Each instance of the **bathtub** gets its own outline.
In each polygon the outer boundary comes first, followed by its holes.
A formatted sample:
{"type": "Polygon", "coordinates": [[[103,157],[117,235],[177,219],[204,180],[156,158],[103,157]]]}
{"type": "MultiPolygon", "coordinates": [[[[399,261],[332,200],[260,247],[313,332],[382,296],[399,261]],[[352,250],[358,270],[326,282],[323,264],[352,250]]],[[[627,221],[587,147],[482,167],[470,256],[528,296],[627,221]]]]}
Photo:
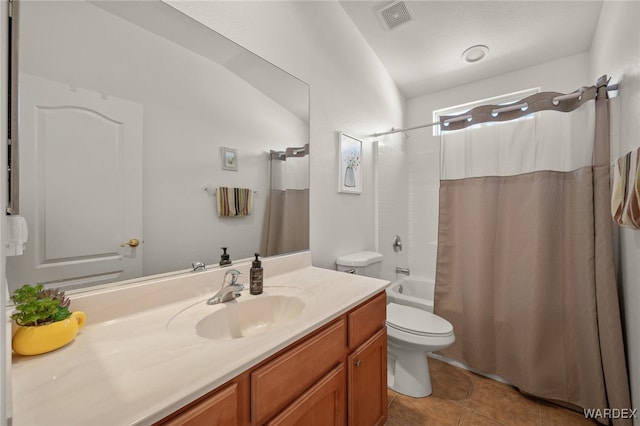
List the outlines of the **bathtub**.
{"type": "Polygon", "coordinates": [[[411,306],[417,308],[433,312],[434,284],[434,280],[424,277],[410,275],[392,283],[387,289],[387,299],[389,303],[394,303],[411,306]]]}

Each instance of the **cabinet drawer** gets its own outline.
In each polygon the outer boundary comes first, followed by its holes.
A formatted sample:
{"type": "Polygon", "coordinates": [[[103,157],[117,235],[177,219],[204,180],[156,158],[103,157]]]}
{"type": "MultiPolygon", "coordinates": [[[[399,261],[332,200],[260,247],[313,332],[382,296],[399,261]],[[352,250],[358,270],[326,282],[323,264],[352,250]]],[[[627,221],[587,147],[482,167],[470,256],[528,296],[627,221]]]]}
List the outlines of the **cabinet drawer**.
{"type": "Polygon", "coordinates": [[[386,316],[386,293],[383,291],[368,302],[357,308],[348,315],[348,340],[349,348],[353,349],[362,343],[381,328],[385,326],[386,316]]]}
{"type": "Polygon", "coordinates": [[[345,388],[345,369],[344,364],[340,364],[325,376],[268,423],[267,426],[307,425],[314,424],[341,426],[345,424],[346,401],[345,388]]]}
{"type": "Polygon", "coordinates": [[[344,358],[346,351],[346,325],[343,317],[333,324],[251,373],[251,415],[253,424],[262,424],[307,389],[344,358]]]}

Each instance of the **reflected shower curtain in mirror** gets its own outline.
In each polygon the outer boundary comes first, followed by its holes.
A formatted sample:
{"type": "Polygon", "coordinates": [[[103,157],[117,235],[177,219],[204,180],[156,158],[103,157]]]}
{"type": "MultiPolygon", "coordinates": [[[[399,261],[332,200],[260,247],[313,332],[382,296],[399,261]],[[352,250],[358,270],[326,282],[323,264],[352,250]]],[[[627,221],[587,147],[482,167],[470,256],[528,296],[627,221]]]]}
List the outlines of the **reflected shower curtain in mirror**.
{"type": "Polygon", "coordinates": [[[284,151],[270,151],[270,189],[265,216],[261,249],[261,255],[268,256],[301,250],[309,249],[309,167],[308,144],[301,148],[288,148],[284,151]]]}
{"type": "MultiPolygon", "coordinates": [[[[526,393],[565,404],[575,409],[631,408],[612,251],[612,222],[609,215],[609,133],[606,79],[600,79],[597,87],[586,88],[581,98],[561,102],[556,108],[551,101],[560,93],[539,93],[523,100],[530,106],[525,114],[519,110],[502,114],[500,120],[520,119],[486,124],[442,133],[440,201],[435,300],[435,313],[452,322],[457,342],[440,353],[461,361],[477,371],[500,375],[526,393]]],[[[490,116],[496,105],[472,109],[473,119],[490,116]]],[[[613,424],[631,424],[628,420],[618,419],[613,424]]]]}

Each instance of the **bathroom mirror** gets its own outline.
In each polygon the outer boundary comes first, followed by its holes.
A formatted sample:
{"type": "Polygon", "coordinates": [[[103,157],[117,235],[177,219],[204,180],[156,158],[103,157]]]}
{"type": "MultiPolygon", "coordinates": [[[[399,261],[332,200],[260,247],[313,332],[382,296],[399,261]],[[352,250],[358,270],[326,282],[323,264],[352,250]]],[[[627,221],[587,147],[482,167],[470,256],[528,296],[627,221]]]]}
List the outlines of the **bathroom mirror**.
{"type": "Polygon", "coordinates": [[[161,1],[18,1],[12,55],[17,68],[19,107],[12,108],[12,116],[18,118],[18,167],[12,169],[12,180],[20,185],[13,198],[29,225],[29,236],[23,255],[7,257],[7,277],[10,291],[26,283],[73,289],[170,273],[189,273],[192,261],[202,260],[208,265],[218,264],[224,246],[233,260],[252,257],[255,252],[272,256],[308,248],[308,190],[309,92],[308,85],[161,1]],[[276,217],[287,197],[280,193],[289,189],[307,196],[294,197],[300,205],[287,207],[302,224],[293,241],[276,245],[264,242],[291,220],[276,217]],[[249,215],[219,216],[218,195],[222,188],[246,188],[252,203],[249,215]],[[272,169],[289,160],[299,161],[294,168],[302,181],[272,187],[272,169]],[[268,221],[281,220],[277,227],[268,221]]]}

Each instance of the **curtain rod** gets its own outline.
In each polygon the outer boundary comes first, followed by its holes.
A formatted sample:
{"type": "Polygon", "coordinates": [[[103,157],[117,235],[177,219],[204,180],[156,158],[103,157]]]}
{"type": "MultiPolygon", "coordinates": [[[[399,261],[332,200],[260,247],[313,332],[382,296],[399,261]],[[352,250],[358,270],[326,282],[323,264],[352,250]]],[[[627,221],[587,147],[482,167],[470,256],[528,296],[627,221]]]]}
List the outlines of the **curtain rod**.
{"type": "MultiPolygon", "coordinates": [[[[377,137],[391,134],[404,132],[412,130],[440,125],[440,121],[431,123],[402,129],[396,129],[392,128],[390,131],[371,134],[370,137],[377,137]]],[[[491,112],[496,116],[501,113],[519,109],[525,110],[529,106],[525,103],[521,104],[511,105],[496,109],[491,112]]],[[[557,105],[558,102],[575,98],[581,97],[584,92],[584,88],[578,91],[565,95],[561,95],[553,98],[552,102],[557,105]]],[[[470,118],[470,115],[464,115],[457,117],[448,119],[443,122],[445,126],[449,123],[465,120],[470,118]]],[[[618,84],[607,85],[607,91],[614,91],[618,90],[618,84]]]]}

